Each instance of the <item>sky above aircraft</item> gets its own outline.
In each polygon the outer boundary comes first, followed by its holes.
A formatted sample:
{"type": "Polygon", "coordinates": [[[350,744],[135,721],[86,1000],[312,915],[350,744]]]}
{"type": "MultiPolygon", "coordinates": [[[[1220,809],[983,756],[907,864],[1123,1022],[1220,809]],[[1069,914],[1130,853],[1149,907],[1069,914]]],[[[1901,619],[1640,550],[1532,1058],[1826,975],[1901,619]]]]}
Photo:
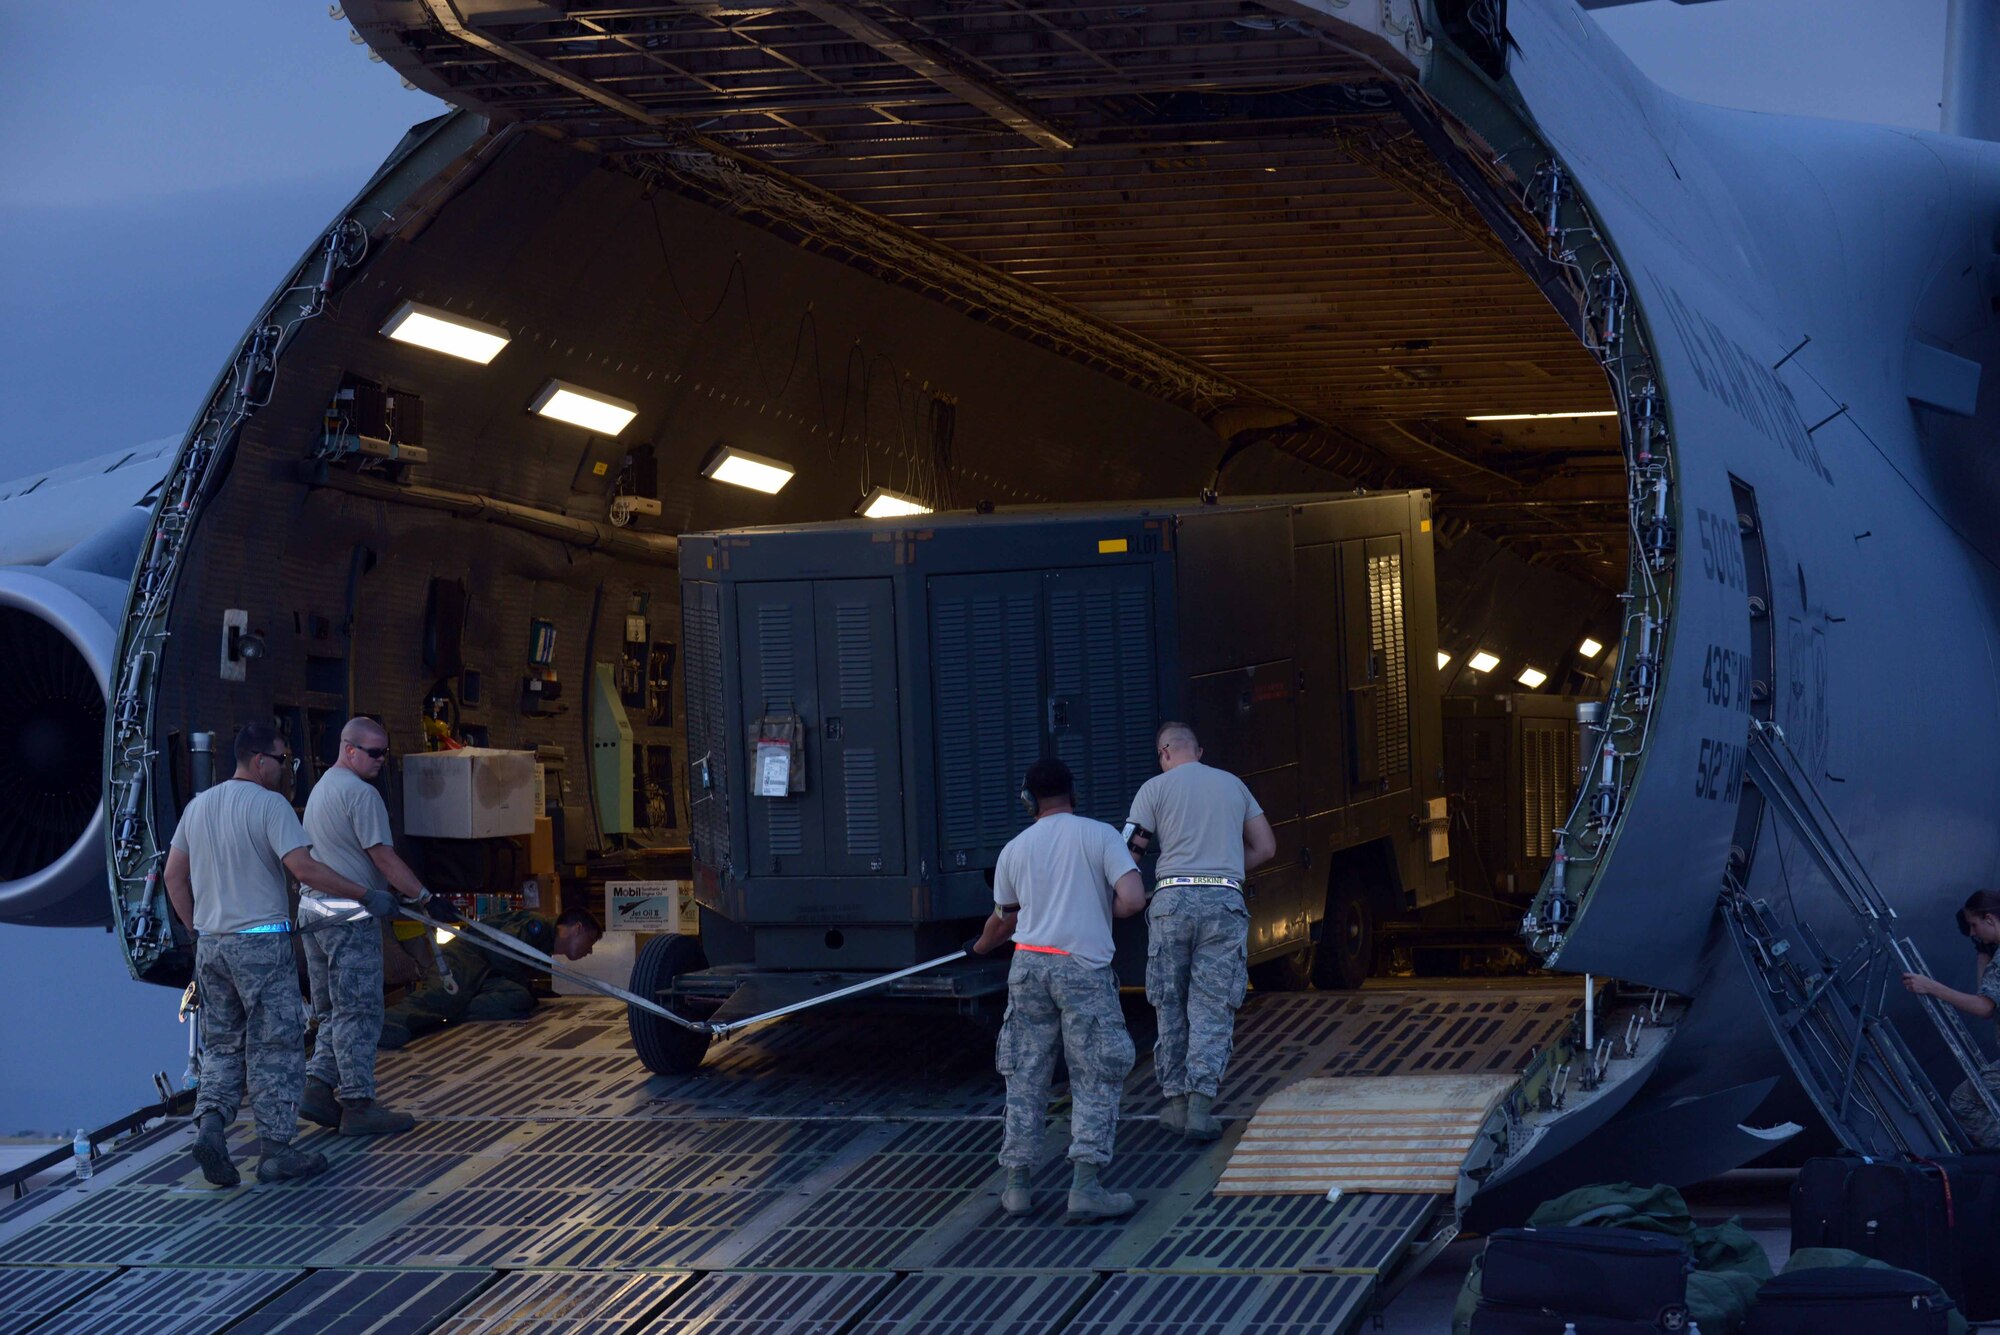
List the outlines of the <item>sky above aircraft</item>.
{"type": "MultiPolygon", "coordinates": [[[[138,0],[82,0],[63,6],[0,5],[0,115],[15,131],[0,141],[0,289],[0,399],[13,409],[0,424],[0,479],[183,430],[262,299],[410,125],[444,109],[351,42],[347,25],[321,0],[209,0],[197,9],[138,0]]],[[[1656,1],[1595,12],[1594,17],[1648,74],[1676,93],[1729,106],[1936,128],[1946,0],[1731,0],[1688,6],[1656,1]]]]}

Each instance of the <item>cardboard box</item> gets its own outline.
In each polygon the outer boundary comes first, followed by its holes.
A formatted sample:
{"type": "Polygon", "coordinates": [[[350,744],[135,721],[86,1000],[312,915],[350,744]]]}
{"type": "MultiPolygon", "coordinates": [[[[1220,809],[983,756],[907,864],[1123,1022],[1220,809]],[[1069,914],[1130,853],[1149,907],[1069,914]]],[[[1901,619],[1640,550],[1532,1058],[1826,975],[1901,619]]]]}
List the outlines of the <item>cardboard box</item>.
{"type": "Polygon", "coordinates": [[[532,835],[536,822],[533,800],[535,753],[474,747],[448,751],[414,753],[403,756],[404,832],[412,836],[453,839],[471,839],[532,835]]]}
{"type": "Polygon", "coordinates": [[[555,852],[553,837],[553,822],[549,817],[537,816],[534,820],[533,829],[527,839],[528,869],[532,875],[553,875],[556,869],[555,852]]]}

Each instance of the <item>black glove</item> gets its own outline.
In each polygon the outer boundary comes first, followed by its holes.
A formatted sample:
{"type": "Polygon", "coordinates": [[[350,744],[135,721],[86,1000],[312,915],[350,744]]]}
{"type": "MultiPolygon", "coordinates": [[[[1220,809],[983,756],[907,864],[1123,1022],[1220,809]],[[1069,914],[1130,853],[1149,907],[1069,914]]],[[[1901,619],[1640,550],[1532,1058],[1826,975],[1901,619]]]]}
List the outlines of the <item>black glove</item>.
{"type": "Polygon", "coordinates": [[[369,916],[378,919],[389,918],[396,908],[396,897],[387,890],[369,889],[364,892],[361,901],[369,916]]]}
{"type": "Polygon", "coordinates": [[[463,917],[452,901],[440,895],[430,894],[421,903],[421,910],[428,916],[437,921],[449,924],[463,923],[463,917]]]}

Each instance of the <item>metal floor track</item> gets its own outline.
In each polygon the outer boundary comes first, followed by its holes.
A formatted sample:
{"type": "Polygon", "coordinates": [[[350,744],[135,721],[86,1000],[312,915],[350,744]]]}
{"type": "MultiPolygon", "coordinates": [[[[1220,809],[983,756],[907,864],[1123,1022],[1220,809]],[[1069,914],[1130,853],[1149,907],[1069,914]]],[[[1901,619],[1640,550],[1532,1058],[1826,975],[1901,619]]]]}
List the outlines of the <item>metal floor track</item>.
{"type": "MultiPolygon", "coordinates": [[[[975,1335],[1318,1335],[1356,1326],[1377,1283],[1439,1209],[1436,1197],[1214,1197],[1210,1192],[1249,1113],[1275,1088],[1312,1075],[1514,1071],[1569,1018],[1571,989],[1520,983],[1253,997],[1241,1014],[1220,1142],[1193,1146],[1161,1130],[1149,1064],[1133,1073],[1107,1183],[1140,1199],[1131,1218],[1088,1227],[1064,1224],[1066,1105],[1059,1096],[1030,1217],[998,1210],[1001,1089],[987,1040],[947,1020],[860,1024],[836,1016],[800,1019],[717,1047],[699,1073],[650,1080],[632,1053],[617,1003],[561,998],[523,1022],[458,1028],[381,1059],[384,1100],[419,1116],[415,1133],[362,1142],[311,1130],[300,1142],[329,1155],[331,1171],[304,1184],[211,1189],[200,1180],[179,1127],[129,1158],[130,1168],[0,1218],[0,1334],[282,1332],[616,1335],[975,1335]]],[[[239,1124],[234,1150],[246,1161],[251,1131],[239,1124]]]]}

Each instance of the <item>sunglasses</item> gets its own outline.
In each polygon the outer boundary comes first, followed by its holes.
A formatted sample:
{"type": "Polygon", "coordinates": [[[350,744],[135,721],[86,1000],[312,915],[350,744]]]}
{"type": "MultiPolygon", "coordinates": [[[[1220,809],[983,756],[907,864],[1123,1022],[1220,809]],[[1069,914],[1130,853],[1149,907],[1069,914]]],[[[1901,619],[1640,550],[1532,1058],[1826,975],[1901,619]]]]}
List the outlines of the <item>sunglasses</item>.
{"type": "Polygon", "coordinates": [[[372,759],[379,760],[387,756],[390,748],[386,747],[366,747],[349,744],[354,749],[372,759]]]}

